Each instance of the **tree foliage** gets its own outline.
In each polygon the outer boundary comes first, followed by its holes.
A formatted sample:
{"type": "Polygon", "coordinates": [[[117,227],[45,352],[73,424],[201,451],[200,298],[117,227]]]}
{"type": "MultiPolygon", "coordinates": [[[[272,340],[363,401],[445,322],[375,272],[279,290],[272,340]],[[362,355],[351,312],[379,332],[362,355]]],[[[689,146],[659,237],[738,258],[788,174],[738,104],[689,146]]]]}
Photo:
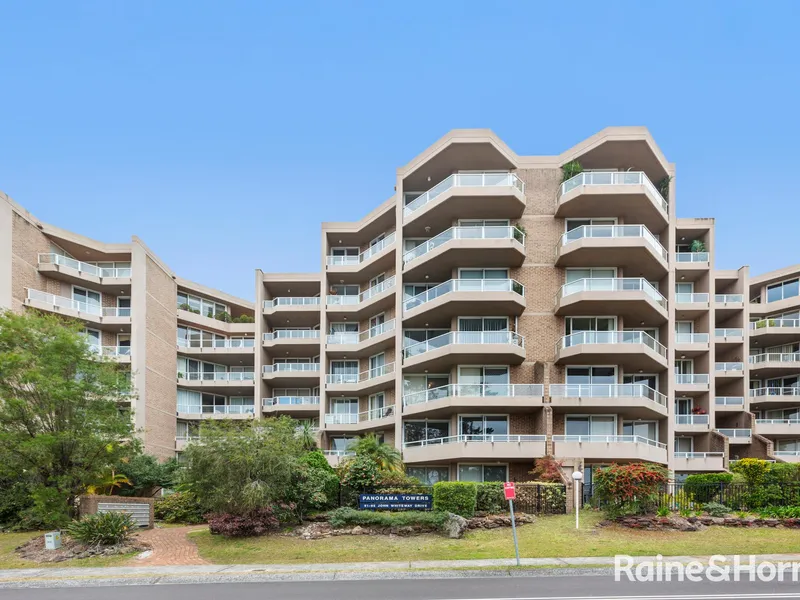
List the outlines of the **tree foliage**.
{"type": "Polygon", "coordinates": [[[649,512],[654,512],[657,507],[659,489],[668,482],[668,472],[663,466],[647,463],[632,463],[630,464],[614,464],[608,467],[597,469],[594,474],[594,495],[597,500],[605,505],[606,509],[610,516],[616,516],[626,514],[645,514],[649,512]]]}
{"type": "Polygon", "coordinates": [[[173,458],[161,463],[156,457],[146,454],[141,454],[131,458],[125,457],[117,466],[116,471],[128,478],[129,484],[122,487],[119,491],[119,495],[126,496],[152,496],[161,488],[170,488],[176,486],[180,463],[173,458]]]}
{"type": "Polygon", "coordinates": [[[377,467],[380,471],[387,471],[400,473],[404,471],[404,467],[400,452],[394,446],[385,443],[380,440],[377,435],[373,433],[368,434],[359,438],[353,446],[356,456],[366,458],[374,462],[377,467]]]}

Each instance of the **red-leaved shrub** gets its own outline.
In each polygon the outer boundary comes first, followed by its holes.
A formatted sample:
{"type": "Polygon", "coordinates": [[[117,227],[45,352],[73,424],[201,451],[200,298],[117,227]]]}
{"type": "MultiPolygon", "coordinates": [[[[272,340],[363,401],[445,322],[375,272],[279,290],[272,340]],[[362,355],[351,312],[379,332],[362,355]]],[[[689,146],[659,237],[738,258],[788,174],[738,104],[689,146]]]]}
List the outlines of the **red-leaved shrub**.
{"type": "Polygon", "coordinates": [[[211,533],[221,535],[225,537],[254,537],[278,531],[281,526],[281,516],[285,516],[295,509],[293,505],[280,505],[275,507],[267,506],[255,509],[244,515],[237,515],[226,513],[209,514],[205,515],[211,533]]]}

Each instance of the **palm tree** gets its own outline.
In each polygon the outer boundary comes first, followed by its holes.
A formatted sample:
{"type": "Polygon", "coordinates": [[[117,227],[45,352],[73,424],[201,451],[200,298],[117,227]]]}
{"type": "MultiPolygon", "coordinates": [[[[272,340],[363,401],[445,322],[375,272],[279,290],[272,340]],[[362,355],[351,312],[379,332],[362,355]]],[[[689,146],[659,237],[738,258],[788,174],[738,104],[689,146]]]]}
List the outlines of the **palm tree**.
{"type": "Polygon", "coordinates": [[[131,481],[123,474],[117,474],[113,469],[108,473],[103,475],[97,483],[93,485],[89,485],[87,488],[88,493],[94,495],[109,495],[113,493],[114,489],[120,488],[124,485],[130,485],[131,481]]]}
{"type": "Polygon", "coordinates": [[[307,451],[312,451],[317,449],[317,434],[314,428],[310,423],[306,422],[301,425],[297,430],[297,434],[300,439],[303,449],[307,451]]]}
{"type": "Polygon", "coordinates": [[[379,468],[384,471],[395,472],[404,472],[404,467],[400,453],[395,447],[381,441],[375,433],[370,433],[365,436],[358,438],[353,448],[357,456],[363,456],[369,458],[374,461],[379,468]]]}

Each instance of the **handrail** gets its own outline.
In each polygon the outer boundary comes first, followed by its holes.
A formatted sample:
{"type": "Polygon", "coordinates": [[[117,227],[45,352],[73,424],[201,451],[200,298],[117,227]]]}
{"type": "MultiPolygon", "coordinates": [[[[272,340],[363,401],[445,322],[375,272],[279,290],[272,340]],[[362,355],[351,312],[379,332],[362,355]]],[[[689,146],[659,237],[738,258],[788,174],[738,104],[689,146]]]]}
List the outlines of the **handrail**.
{"type": "Polygon", "coordinates": [[[744,397],[736,396],[716,396],[715,399],[715,405],[722,406],[744,406],[744,397]]]}
{"type": "Polygon", "coordinates": [[[239,405],[200,406],[184,406],[178,405],[177,410],[178,413],[191,414],[254,414],[255,410],[255,406],[252,402],[251,404],[239,405]]]}
{"type": "Polygon", "coordinates": [[[320,363],[276,363],[271,365],[263,365],[263,373],[290,372],[295,371],[308,372],[315,372],[320,370],[320,363]]]}
{"type": "Polygon", "coordinates": [[[767,396],[800,396],[800,387],[790,386],[785,387],[763,387],[750,389],[750,396],[756,397],[767,396]]]}
{"type": "Polygon", "coordinates": [[[715,328],[714,333],[715,337],[720,337],[724,338],[731,337],[744,337],[744,328],[715,328]]]}
{"type": "Polygon", "coordinates": [[[602,443],[639,443],[666,449],[666,444],[637,435],[553,435],[553,442],[602,443]]]}
{"type": "Polygon", "coordinates": [[[451,384],[403,395],[403,405],[411,405],[425,403],[451,397],[482,398],[530,397],[542,398],[544,394],[544,386],[540,384],[451,384]]]}
{"type": "Polygon", "coordinates": [[[715,371],[729,371],[740,372],[744,370],[744,362],[715,362],[715,371]]]}
{"type": "Polygon", "coordinates": [[[643,185],[652,195],[651,201],[668,215],[668,202],[655,187],[644,172],[638,171],[584,171],[562,183],[559,190],[559,198],[569,191],[578,187],[589,185],[643,185]]]}
{"type": "Polygon", "coordinates": [[[524,297],[525,287],[514,279],[451,279],[403,301],[403,309],[407,311],[452,292],[514,292],[524,297]]]}
{"type": "Polygon", "coordinates": [[[667,404],[667,396],[642,383],[630,383],[628,384],[551,384],[549,389],[551,398],[581,398],[586,397],[609,398],[645,398],[664,406],[667,404]]]}
{"type": "Polygon", "coordinates": [[[270,300],[265,300],[263,304],[263,309],[271,309],[280,306],[315,306],[320,304],[320,297],[278,297],[270,300]]]}
{"type": "Polygon", "coordinates": [[[453,240],[464,239],[508,239],[516,241],[524,248],[525,242],[525,234],[517,226],[457,226],[450,228],[407,251],[403,255],[403,263],[406,264],[453,240]]]}
{"type": "Polygon", "coordinates": [[[255,373],[251,371],[249,372],[200,372],[178,373],[180,379],[184,379],[190,381],[253,381],[255,377],[255,373]]]}
{"type": "Polygon", "coordinates": [[[643,344],[650,348],[663,357],[667,356],[666,347],[656,341],[653,337],[646,333],[641,331],[581,331],[562,337],[557,343],[557,350],[583,344],[643,344]]]}
{"type": "Polygon", "coordinates": [[[362,343],[368,340],[393,330],[395,325],[395,320],[392,319],[381,324],[375,326],[364,332],[340,332],[329,334],[326,340],[327,344],[355,344],[362,343]]]}
{"type": "Polygon", "coordinates": [[[96,276],[102,278],[131,278],[131,267],[112,268],[100,267],[96,265],[77,260],[66,256],[54,253],[38,253],[38,264],[53,264],[70,268],[91,276],[96,276]]]}
{"type": "Polygon", "coordinates": [[[393,243],[397,237],[394,231],[384,238],[368,247],[367,249],[356,256],[339,256],[327,255],[327,264],[330,266],[348,266],[357,265],[367,260],[380,252],[393,243]]]}
{"type": "Polygon", "coordinates": [[[176,342],[178,347],[185,348],[228,348],[232,349],[241,348],[253,348],[255,344],[255,338],[232,338],[205,340],[179,339],[176,342]]]}
{"type": "Polygon", "coordinates": [[[404,443],[403,447],[421,447],[452,443],[469,443],[473,442],[488,443],[513,443],[542,442],[546,442],[546,435],[514,435],[500,434],[496,435],[492,434],[460,434],[462,435],[449,436],[419,440],[404,443]]]}
{"type": "Polygon", "coordinates": [[[328,384],[355,384],[371,380],[394,372],[395,363],[390,363],[358,373],[328,374],[326,379],[328,384]]]}
{"type": "Polygon", "coordinates": [[[649,230],[645,225],[583,225],[562,234],[558,247],[565,246],[572,242],[586,238],[643,238],[664,260],[668,260],[668,252],[653,234],[649,230]]]}
{"type": "Polygon", "coordinates": [[[788,456],[793,457],[800,456],[800,450],[787,451],[785,450],[775,450],[777,451],[773,451],[773,455],[776,456],[788,456]]]}
{"type": "Polygon", "coordinates": [[[453,344],[507,344],[524,347],[524,338],[516,333],[508,331],[454,331],[420,342],[407,346],[403,350],[403,356],[407,358],[415,356],[453,344]]]}
{"type": "Polygon", "coordinates": [[[800,424],[800,416],[796,417],[787,419],[756,419],[756,424],[768,424],[781,425],[796,424],[800,424]]]}
{"type": "Polygon", "coordinates": [[[660,305],[666,308],[668,302],[664,297],[650,282],[643,278],[585,278],[564,284],[556,296],[562,298],[576,293],[598,291],[640,291],[644,292],[660,305]]]}
{"type": "Polygon", "coordinates": [[[710,337],[708,333],[691,333],[675,332],[675,340],[676,344],[680,343],[687,344],[705,344],[710,342],[710,337]]]}
{"type": "Polygon", "coordinates": [[[92,344],[89,346],[91,351],[99,355],[107,357],[131,356],[131,346],[101,346],[92,344]]]}
{"type": "Polygon", "coordinates": [[[710,419],[709,415],[689,414],[679,414],[675,415],[675,425],[707,425],[710,423],[710,419]]]}
{"type": "Polygon", "coordinates": [[[788,353],[779,353],[768,352],[749,356],[749,362],[752,364],[757,364],[765,362],[800,362],[800,352],[788,353]]]}
{"type": "Polygon", "coordinates": [[[343,450],[322,450],[323,454],[327,456],[335,456],[339,457],[350,456],[355,456],[355,451],[343,450]]]}
{"type": "Polygon", "coordinates": [[[327,305],[355,305],[366,301],[372,297],[385,291],[395,285],[396,280],[396,276],[391,276],[382,282],[375,285],[357,295],[327,295],[326,300],[327,305]]]}
{"type": "Polygon", "coordinates": [[[710,256],[708,252],[675,252],[675,261],[679,263],[708,262],[709,262],[710,256]]]}
{"type": "Polygon", "coordinates": [[[394,405],[389,405],[383,407],[372,409],[358,413],[325,413],[324,423],[330,425],[341,425],[356,424],[362,422],[377,420],[394,416],[394,405]]]}
{"type": "Polygon", "coordinates": [[[131,314],[131,307],[103,307],[99,305],[93,304],[32,289],[27,289],[27,299],[50,304],[54,307],[74,310],[91,315],[103,317],[109,317],[130,318],[131,314]]]}
{"type": "Polygon", "coordinates": [[[705,304],[709,302],[709,293],[675,293],[675,299],[676,303],[680,304],[691,303],[698,303],[705,304]]]}
{"type": "Polygon", "coordinates": [[[283,329],[281,330],[276,330],[272,332],[263,334],[263,341],[265,342],[286,339],[320,339],[320,331],[317,329],[283,329]]]}
{"type": "Polygon", "coordinates": [[[674,452],[673,454],[675,458],[720,458],[724,457],[724,452],[674,452]]]}
{"type": "Polygon", "coordinates": [[[750,322],[749,327],[752,329],[777,328],[800,328],[800,319],[786,318],[767,318],[756,321],[750,322]]]}
{"type": "Polygon", "coordinates": [[[524,193],[525,185],[515,174],[502,172],[495,173],[490,172],[486,173],[459,173],[451,175],[415,199],[404,207],[404,216],[408,216],[430,202],[443,193],[454,187],[514,187],[524,193]]]}
{"type": "Polygon", "coordinates": [[[744,438],[752,436],[752,430],[743,428],[723,428],[721,429],[716,429],[715,431],[727,437],[738,438],[744,438]]]}
{"type": "Polygon", "coordinates": [[[675,380],[676,384],[687,384],[691,385],[696,384],[709,384],[709,374],[675,374],[675,380]]]}
{"type": "Polygon", "coordinates": [[[281,406],[285,405],[289,406],[306,405],[318,405],[320,402],[320,396],[276,396],[278,397],[264,398],[262,400],[263,406],[281,406]]]}
{"type": "Polygon", "coordinates": [[[744,294],[715,294],[714,299],[714,303],[721,303],[725,304],[730,303],[744,303],[744,294]]]}

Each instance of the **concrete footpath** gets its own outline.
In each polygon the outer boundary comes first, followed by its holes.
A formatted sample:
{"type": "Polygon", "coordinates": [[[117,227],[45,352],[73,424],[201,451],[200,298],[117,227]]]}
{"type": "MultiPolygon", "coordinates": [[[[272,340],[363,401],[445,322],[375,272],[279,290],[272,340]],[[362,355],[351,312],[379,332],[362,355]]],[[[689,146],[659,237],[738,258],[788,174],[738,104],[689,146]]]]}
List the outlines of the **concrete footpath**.
{"type": "MultiPolygon", "coordinates": [[[[528,577],[562,575],[609,575],[615,563],[614,557],[574,557],[570,558],[549,558],[521,559],[521,568],[517,568],[514,559],[449,560],[308,564],[218,565],[191,565],[84,568],[45,568],[0,570],[0,588],[109,586],[202,583],[261,582],[278,581],[336,581],[423,578],[482,577],[528,577]]],[[[668,557],[640,556],[633,559],[635,563],[659,560],[685,563],[696,561],[707,564],[710,556],[682,556],[668,557]]],[[[754,560],[778,563],[800,562],[800,554],[755,555],[754,560]]],[[[733,556],[727,555],[728,564],[733,565],[733,556]]],[[[750,556],[741,558],[742,562],[749,560],[750,556]]]]}

